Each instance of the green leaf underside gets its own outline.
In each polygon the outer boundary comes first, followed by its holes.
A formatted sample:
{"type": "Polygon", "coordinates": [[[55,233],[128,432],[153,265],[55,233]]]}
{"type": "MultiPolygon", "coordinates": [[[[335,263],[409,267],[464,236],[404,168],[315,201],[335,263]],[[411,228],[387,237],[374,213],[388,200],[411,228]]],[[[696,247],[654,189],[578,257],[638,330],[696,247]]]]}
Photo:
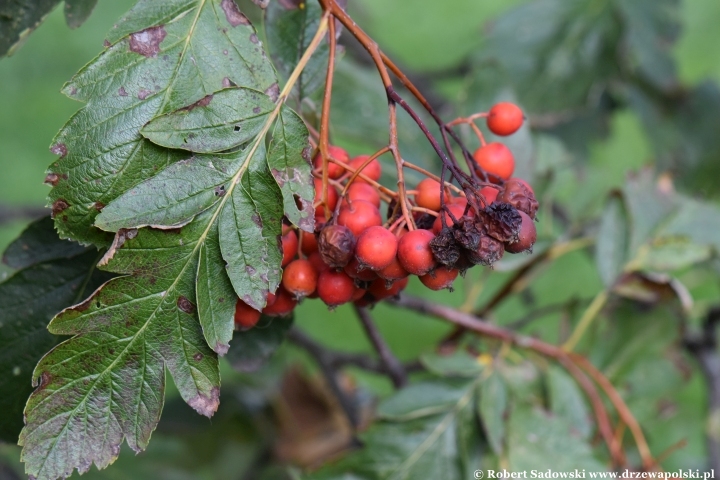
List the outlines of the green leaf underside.
{"type": "Polygon", "coordinates": [[[203,98],[196,105],[157,117],[148,123],[141,132],[144,136],[156,144],[170,148],[182,149],[200,153],[215,153],[239,146],[254,138],[262,128],[268,115],[275,107],[274,103],[266,94],[247,88],[229,88],[203,98]]]}
{"type": "Polygon", "coordinates": [[[65,0],[65,7],[64,12],[67,25],[71,28],[78,28],[88,19],[97,3],[97,0],[65,0]]]}
{"type": "Polygon", "coordinates": [[[477,404],[478,412],[489,444],[492,449],[498,456],[504,452],[505,436],[506,432],[504,416],[508,405],[508,395],[507,388],[501,376],[498,372],[493,372],[480,386],[479,391],[479,400],[477,404]]]}
{"type": "MultiPolygon", "coordinates": [[[[318,2],[304,2],[303,8],[287,8],[287,3],[279,2],[271,2],[265,11],[265,32],[271,57],[277,66],[280,73],[284,78],[288,77],[309,45],[321,19],[322,10],[318,2]]],[[[295,90],[300,99],[309,96],[324,83],[329,53],[329,47],[327,42],[323,42],[312,56],[298,79],[295,90]]]]}
{"type": "Polygon", "coordinates": [[[58,343],[59,338],[47,332],[47,324],[57,312],[85,297],[110,276],[106,273],[97,271],[94,267],[98,259],[98,253],[58,238],[49,216],[30,225],[23,233],[5,252],[6,263],[22,268],[0,284],[0,301],[3,307],[0,311],[0,389],[3,393],[0,398],[0,439],[15,443],[23,425],[23,410],[27,399],[32,392],[31,379],[32,370],[41,356],[58,343]],[[41,249],[41,255],[31,259],[32,250],[23,251],[19,245],[32,245],[34,249],[41,249]]]}
{"type": "MultiPolygon", "coordinates": [[[[419,478],[441,478],[447,480],[459,480],[463,478],[462,443],[469,437],[463,429],[466,423],[471,423],[469,417],[475,382],[467,382],[463,384],[447,384],[445,388],[456,392],[437,402],[429,401],[428,405],[435,404],[433,409],[427,409],[425,415],[405,416],[410,420],[396,421],[383,420],[377,423],[361,436],[364,445],[363,449],[346,457],[335,465],[324,468],[309,477],[314,480],[324,480],[348,478],[347,474],[354,474],[349,478],[392,480],[409,480],[419,478]]],[[[388,409],[387,402],[393,405],[392,410],[417,411],[410,404],[407,409],[400,408],[399,403],[409,402],[413,404],[418,399],[412,399],[401,391],[381,405],[380,409],[388,409]]],[[[441,384],[432,383],[413,386],[429,391],[441,384]]]]}
{"type": "Polygon", "coordinates": [[[228,353],[226,358],[235,369],[244,372],[252,372],[261,368],[277,349],[282,345],[293,322],[293,318],[280,318],[262,317],[256,326],[248,330],[235,332],[233,339],[233,347],[228,353]]]}
{"type": "Polygon", "coordinates": [[[623,199],[620,195],[612,195],[609,199],[601,218],[595,253],[598,271],[605,286],[609,287],[615,282],[622,271],[628,258],[629,239],[631,226],[629,224],[628,214],[623,199]]]}
{"type": "Polygon", "coordinates": [[[309,141],[309,132],[303,120],[291,109],[284,106],[281,110],[273,132],[273,138],[269,148],[267,161],[271,172],[282,192],[285,214],[292,223],[303,230],[310,232],[314,231],[314,212],[313,203],[315,195],[311,161],[311,147],[309,141]]]}
{"type": "Polygon", "coordinates": [[[15,0],[11,2],[4,1],[0,6],[0,57],[12,55],[22,44],[32,32],[45,18],[50,12],[61,0],[15,0]]]}
{"type": "Polygon", "coordinates": [[[87,102],[86,106],[74,115],[54,140],[51,150],[61,156],[49,169],[48,180],[53,186],[49,198],[55,214],[56,225],[62,237],[74,238],[82,243],[109,244],[107,234],[93,227],[95,216],[112,200],[166,166],[186,157],[186,153],[159,148],[143,138],[139,130],[154,118],[192,105],[206,97],[234,84],[273,94],[278,91],[273,67],[265,55],[254,29],[231,0],[145,0],[138,3],[116,26],[110,34],[111,46],[85,67],[62,90],[72,98],[87,102]]]}

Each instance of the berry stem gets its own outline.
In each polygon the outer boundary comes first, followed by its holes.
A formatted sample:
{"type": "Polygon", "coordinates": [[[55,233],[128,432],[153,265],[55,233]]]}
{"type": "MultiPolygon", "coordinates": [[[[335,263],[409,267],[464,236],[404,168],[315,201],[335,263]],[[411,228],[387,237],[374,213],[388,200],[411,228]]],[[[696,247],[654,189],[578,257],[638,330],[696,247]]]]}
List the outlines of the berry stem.
{"type": "Polygon", "coordinates": [[[336,49],[335,20],[331,17],[328,26],[329,54],[325,86],[322,103],[322,109],[318,145],[322,160],[322,194],[321,198],[324,209],[326,220],[330,219],[330,210],[328,207],[328,189],[329,143],[329,132],[330,112],[335,61],[336,49]]]}

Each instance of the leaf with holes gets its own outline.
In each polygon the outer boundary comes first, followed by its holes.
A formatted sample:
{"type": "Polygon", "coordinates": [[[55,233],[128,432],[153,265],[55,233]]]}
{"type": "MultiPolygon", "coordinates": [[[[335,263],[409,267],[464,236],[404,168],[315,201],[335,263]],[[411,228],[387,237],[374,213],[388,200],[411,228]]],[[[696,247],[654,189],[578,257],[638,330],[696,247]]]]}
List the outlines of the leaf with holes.
{"type": "Polygon", "coordinates": [[[141,0],[114,27],[108,36],[108,48],[80,71],[63,89],[68,96],[87,103],[70,120],[55,138],[51,150],[60,157],[50,166],[46,181],[53,186],[49,197],[58,230],[63,238],[71,238],[86,244],[108,245],[112,239],[93,225],[96,215],[111,201],[170,164],[187,157],[186,153],[160,148],[143,137],[140,130],[155,117],[187,108],[225,88],[236,85],[264,92],[274,100],[279,91],[273,67],[266,55],[253,27],[232,0],[141,0]]]}

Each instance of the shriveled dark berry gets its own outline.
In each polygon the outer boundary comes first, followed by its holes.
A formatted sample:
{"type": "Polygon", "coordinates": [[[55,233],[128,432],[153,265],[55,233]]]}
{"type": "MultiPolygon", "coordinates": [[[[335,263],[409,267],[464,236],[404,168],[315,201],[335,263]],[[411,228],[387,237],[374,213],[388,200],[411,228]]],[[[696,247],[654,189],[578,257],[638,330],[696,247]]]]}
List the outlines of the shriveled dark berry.
{"type": "Polygon", "coordinates": [[[535,218],[539,205],[534,193],[526,182],[518,178],[511,178],[505,183],[503,191],[498,196],[496,200],[510,204],[518,210],[526,213],[531,219],[535,218]]]}
{"type": "Polygon", "coordinates": [[[445,228],[438,233],[430,242],[430,247],[436,261],[443,265],[452,266],[457,262],[460,256],[460,248],[455,239],[453,229],[449,228],[445,228]]]}
{"type": "Polygon", "coordinates": [[[480,241],[481,232],[478,228],[475,219],[464,217],[455,224],[453,231],[454,237],[458,245],[468,250],[473,251],[477,249],[480,241]]]}
{"type": "Polygon", "coordinates": [[[326,225],[320,232],[318,239],[318,249],[323,260],[329,267],[336,268],[342,268],[350,262],[354,255],[356,243],[356,238],[350,229],[344,226],[338,225],[326,225]]]}
{"type": "Polygon", "coordinates": [[[482,235],[478,247],[475,251],[468,252],[467,258],[471,263],[489,266],[501,259],[505,250],[505,246],[503,243],[488,235],[482,235]]]}
{"type": "Polygon", "coordinates": [[[480,212],[480,219],[487,234],[501,242],[507,242],[511,243],[517,241],[522,221],[520,214],[517,209],[508,203],[499,202],[495,202],[480,212]]]}

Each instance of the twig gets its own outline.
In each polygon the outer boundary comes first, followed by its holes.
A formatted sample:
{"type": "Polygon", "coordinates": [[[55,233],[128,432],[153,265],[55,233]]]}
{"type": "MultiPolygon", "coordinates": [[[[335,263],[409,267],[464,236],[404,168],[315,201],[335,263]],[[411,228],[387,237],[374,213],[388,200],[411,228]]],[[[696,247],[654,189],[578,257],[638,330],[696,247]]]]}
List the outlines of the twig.
{"type": "MultiPolygon", "coordinates": [[[[695,357],[701,368],[708,389],[708,410],[707,417],[709,425],[716,424],[720,418],[720,356],[717,351],[716,330],[717,326],[720,322],[720,307],[715,307],[708,312],[703,323],[702,333],[695,335],[686,334],[684,341],[685,347],[691,355],[695,357]]],[[[717,435],[716,428],[707,428],[706,439],[708,454],[708,469],[714,469],[720,472],[720,439],[717,435]]]]}
{"type": "Polygon", "coordinates": [[[372,318],[367,309],[355,306],[355,310],[366,333],[373,346],[377,352],[380,360],[396,388],[403,388],[407,383],[407,375],[402,365],[392,352],[375,325],[372,318]]]}

